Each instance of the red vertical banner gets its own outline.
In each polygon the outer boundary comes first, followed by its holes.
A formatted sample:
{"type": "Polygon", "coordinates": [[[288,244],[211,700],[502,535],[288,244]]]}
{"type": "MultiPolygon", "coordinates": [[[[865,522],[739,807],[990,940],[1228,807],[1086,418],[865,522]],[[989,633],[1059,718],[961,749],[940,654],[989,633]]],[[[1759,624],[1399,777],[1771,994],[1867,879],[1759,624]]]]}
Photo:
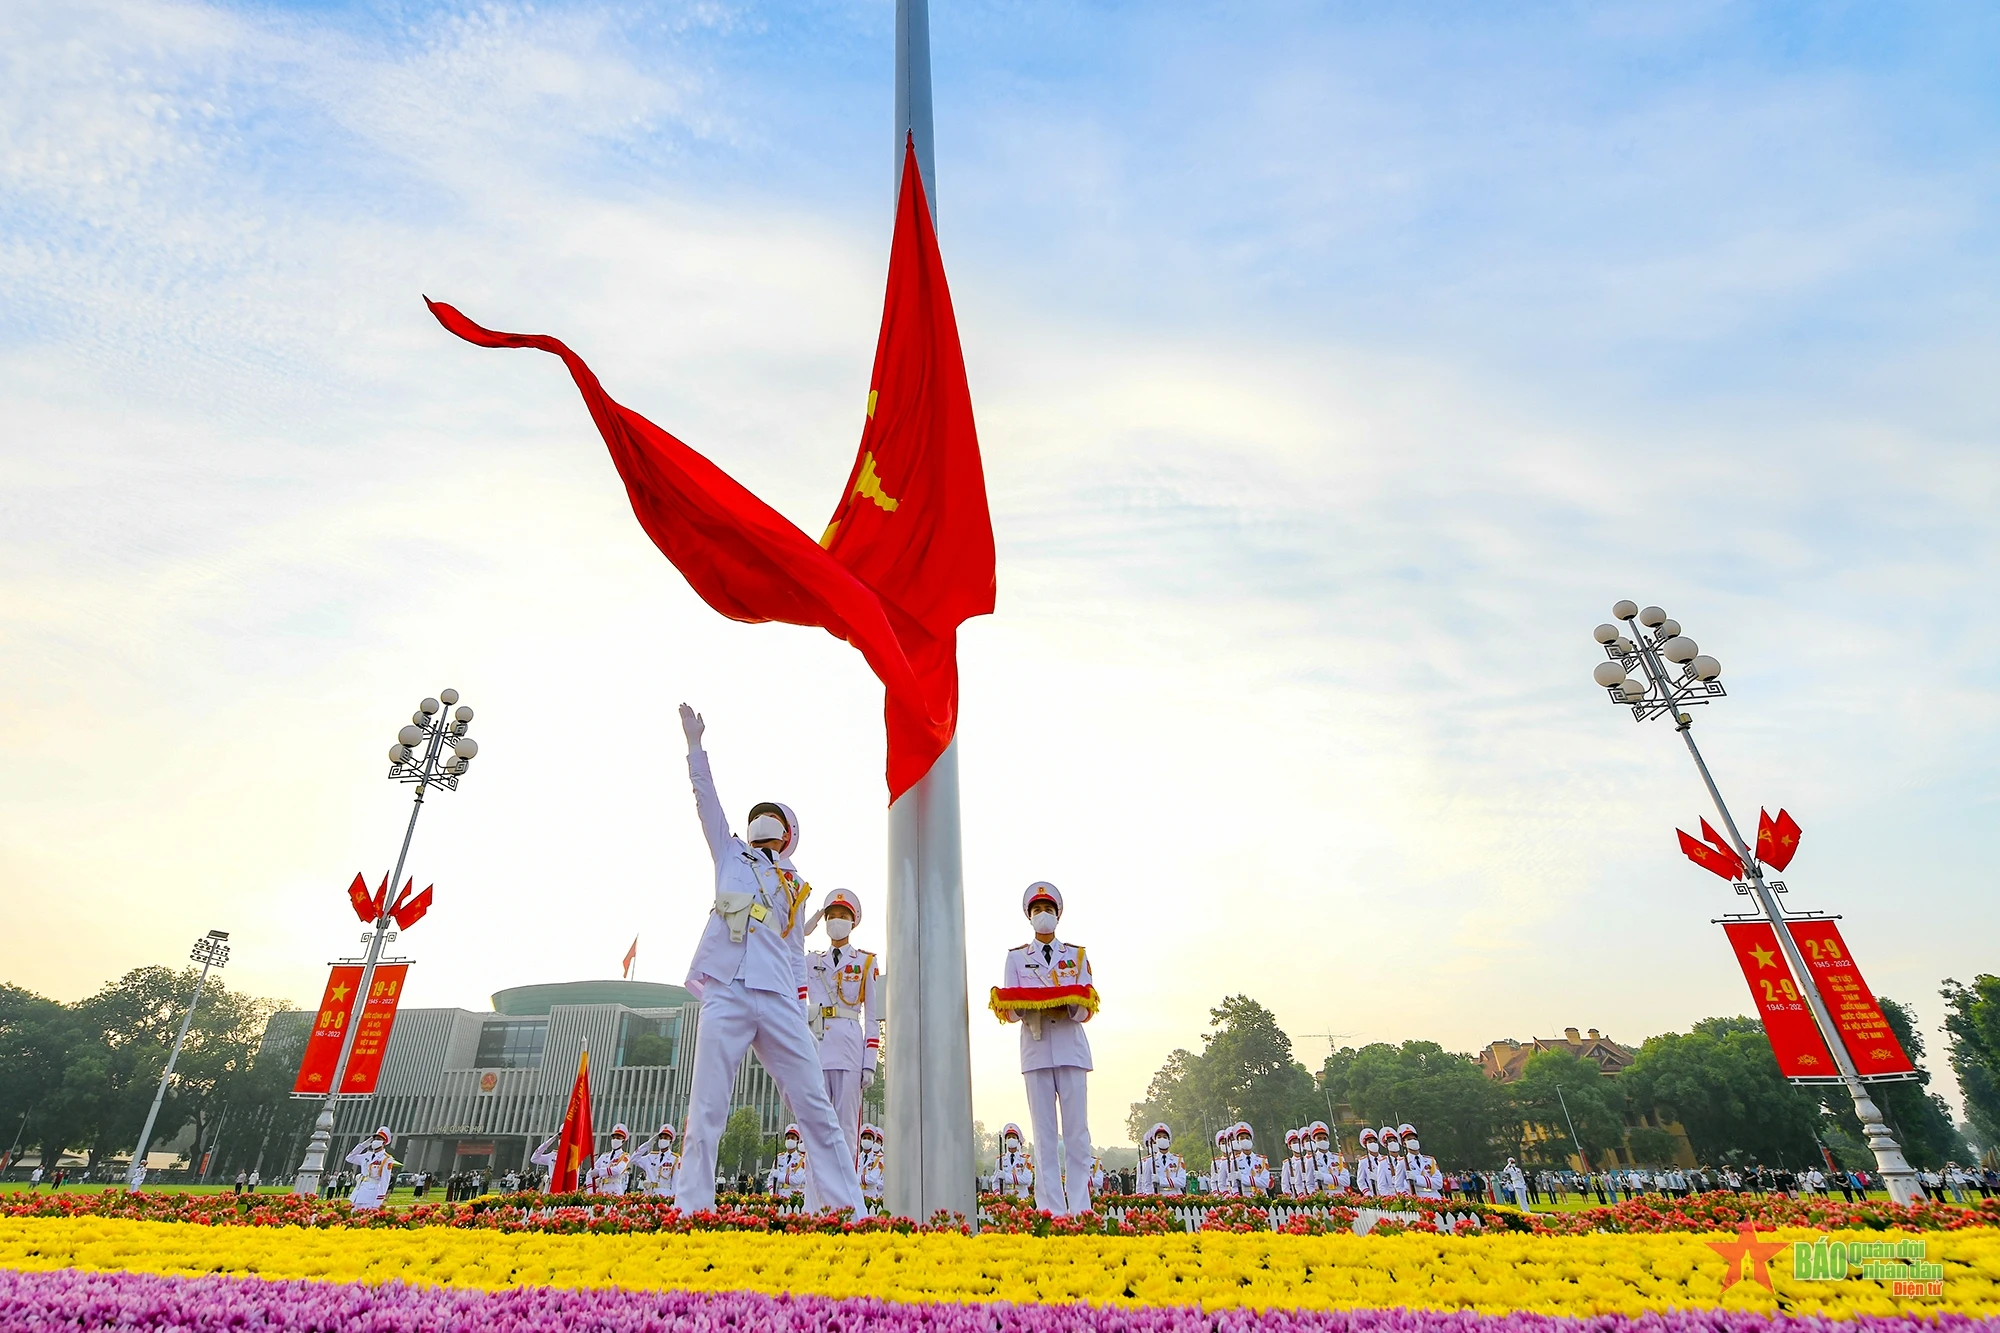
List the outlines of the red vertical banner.
{"type": "Polygon", "coordinates": [[[1724,928],[1744,974],[1782,1074],[1787,1078],[1836,1076],[1838,1071],[1818,1030],[1814,1017],[1790,970],[1773,927],[1767,922],[1724,922],[1724,928]]]}
{"type": "Polygon", "coordinates": [[[1824,918],[1787,923],[1859,1074],[1866,1076],[1912,1072],[1915,1066],[1904,1051],[1848,951],[1835,922],[1824,918]]]}
{"type": "Polygon", "coordinates": [[[378,964],[370,983],[368,996],[359,1018],[354,1043],[340,1091],[345,1095],[366,1095],[374,1092],[406,977],[408,964],[378,964]]]}
{"type": "Polygon", "coordinates": [[[348,1024],[359,1022],[341,1093],[353,1095],[373,1093],[407,972],[407,964],[378,964],[371,982],[370,993],[357,1021],[356,1011],[363,968],[360,964],[337,964],[332,967],[322,1001],[309,1034],[293,1093],[323,1095],[329,1090],[348,1024]]]}
{"type": "Polygon", "coordinates": [[[331,969],[323,997],[307,1040],[294,1090],[296,1094],[325,1094],[329,1089],[347,1026],[351,1020],[363,969],[361,965],[336,964],[331,969]]]}

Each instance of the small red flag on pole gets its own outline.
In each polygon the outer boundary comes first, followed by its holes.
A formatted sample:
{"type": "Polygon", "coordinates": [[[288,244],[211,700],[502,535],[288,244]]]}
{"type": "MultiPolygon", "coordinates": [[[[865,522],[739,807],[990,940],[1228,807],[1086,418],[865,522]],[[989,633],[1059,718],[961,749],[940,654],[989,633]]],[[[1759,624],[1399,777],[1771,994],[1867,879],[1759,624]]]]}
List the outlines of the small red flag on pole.
{"type": "Polygon", "coordinates": [[[1722,878],[1733,881],[1742,874],[1741,862],[1732,855],[1727,855],[1677,829],[1677,834],[1682,852],[1692,861],[1722,878]]]}
{"type": "Polygon", "coordinates": [[[1760,818],[1756,852],[1760,860],[1773,869],[1781,872],[1788,866],[1796,851],[1801,831],[1796,822],[1782,808],[1775,820],[1767,812],[1760,809],[1760,818]]]}
{"type": "Polygon", "coordinates": [[[582,1174],[595,1159],[594,1136],[592,1128],[587,1046],[580,1054],[577,1072],[560,1132],[548,1186],[549,1193],[574,1192],[580,1188],[582,1174]]]}
{"type": "Polygon", "coordinates": [[[1701,822],[1702,839],[1735,866],[1734,875],[1739,878],[1743,876],[1743,863],[1734,848],[1703,818],[1701,822]]]}
{"type": "Polygon", "coordinates": [[[623,976],[627,979],[631,978],[633,966],[637,955],[637,939],[636,935],[623,960],[623,976]]]}
{"type": "Polygon", "coordinates": [[[350,903],[358,918],[365,923],[371,923],[375,919],[372,904],[372,899],[366,885],[365,877],[358,872],[348,889],[350,903]]]}
{"type": "Polygon", "coordinates": [[[424,891],[413,898],[408,898],[408,884],[392,912],[392,916],[399,930],[407,930],[425,915],[432,904],[434,885],[426,887],[424,891]]]}

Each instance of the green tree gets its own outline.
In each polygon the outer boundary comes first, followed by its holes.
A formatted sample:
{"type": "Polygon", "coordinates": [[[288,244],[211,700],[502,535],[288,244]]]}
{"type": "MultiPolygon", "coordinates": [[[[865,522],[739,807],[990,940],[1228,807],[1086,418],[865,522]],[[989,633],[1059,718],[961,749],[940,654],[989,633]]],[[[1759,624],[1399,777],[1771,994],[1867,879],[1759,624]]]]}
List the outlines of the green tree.
{"type": "Polygon", "coordinates": [[[2000,976],[1980,974],[1969,987],[1949,978],[1943,983],[1941,993],[1947,1005],[1946,1029],[1950,1043],[1948,1057],[1959,1082],[1970,1130],[1982,1149],[2000,1148],[2000,976]]]}
{"type": "Polygon", "coordinates": [[[10,1144],[18,1133],[23,1150],[38,1150],[42,1162],[53,1163],[74,1142],[64,1089],[69,1062],[91,1037],[87,1027],[70,1008],[12,984],[0,984],[0,1133],[10,1144]]]}
{"type": "Polygon", "coordinates": [[[760,1117],[753,1107],[739,1107],[733,1111],[727,1121],[718,1146],[718,1160],[728,1174],[735,1175],[760,1166],[765,1143],[760,1117]]]}
{"type": "MultiPolygon", "coordinates": [[[[1870,1085],[1872,1094],[1913,1167],[1940,1167],[1948,1161],[1969,1162],[1971,1155],[1941,1095],[1927,1091],[1931,1076],[1923,1062],[1927,1050],[1911,1009],[1887,996],[1877,996],[1883,1016],[1919,1072],[1918,1080],[1870,1085]]],[[[1850,1096],[1828,1092],[1825,1099],[1844,1136],[1858,1143],[1863,1140],[1850,1096]]]]}
{"type": "Polygon", "coordinates": [[[1581,1150],[1594,1168],[1607,1162],[1606,1149],[1622,1144],[1625,1133],[1623,1112],[1626,1095],[1615,1079],[1606,1077],[1596,1062],[1566,1050],[1546,1050],[1531,1056],[1523,1067],[1522,1077],[1507,1088],[1523,1119],[1551,1131],[1553,1151],[1543,1151],[1540,1156],[1560,1160],[1573,1147],[1581,1150]]]}
{"type": "Polygon", "coordinates": [[[1472,1055],[1447,1051],[1433,1041],[1408,1041],[1397,1047],[1382,1042],[1333,1052],[1321,1066],[1322,1096],[1313,1118],[1325,1117],[1327,1100],[1345,1104],[1374,1125],[1411,1123],[1418,1129],[1424,1148],[1447,1168],[1490,1164],[1497,1140],[1509,1115],[1506,1089],[1486,1076],[1472,1055]]]}
{"type": "Polygon", "coordinates": [[[1744,1017],[1702,1019],[1686,1034],[1669,1032],[1647,1039],[1619,1081],[1635,1109],[1682,1123],[1698,1160],[1712,1164],[1731,1162],[1799,1163],[1815,1159],[1814,1132],[1819,1118],[1816,1098],[1784,1081],[1760,1021],[1744,1017]]]}
{"type": "Polygon", "coordinates": [[[1165,1122],[1172,1128],[1180,1152],[1192,1170],[1203,1170],[1211,1161],[1213,1132],[1240,1120],[1249,1123],[1264,1154],[1282,1153],[1284,1131],[1308,1121],[1323,1104],[1311,1074],[1293,1056],[1290,1038],[1277,1024],[1274,1014],[1246,995],[1229,996],[1210,1011],[1211,1032],[1203,1034],[1203,1050],[1198,1055],[1177,1048],[1151,1080],[1144,1101],[1132,1105],[1126,1124],[1135,1142],[1152,1122],[1165,1122]]]}

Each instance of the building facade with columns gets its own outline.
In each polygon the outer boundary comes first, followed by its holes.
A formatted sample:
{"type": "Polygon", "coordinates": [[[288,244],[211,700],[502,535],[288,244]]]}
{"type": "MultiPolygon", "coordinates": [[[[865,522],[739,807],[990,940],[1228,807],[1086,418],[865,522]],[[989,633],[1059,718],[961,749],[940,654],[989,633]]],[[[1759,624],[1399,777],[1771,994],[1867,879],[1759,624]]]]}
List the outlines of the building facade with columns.
{"type": "MultiPolygon", "coordinates": [[[[669,1122],[679,1131],[685,1120],[700,1006],[682,986],[622,980],[591,980],[514,987],[493,994],[491,1012],[446,1008],[400,1010],[395,1019],[374,1095],[340,1100],[334,1132],[334,1165],[360,1140],[385,1124],[396,1134],[396,1155],[408,1170],[447,1174],[475,1168],[491,1171],[525,1168],[535,1146],[560,1129],[582,1050],[589,1048],[593,1127],[602,1151],[614,1123],[624,1122],[637,1140],[669,1122]]],[[[752,1053],[739,1069],[731,1105],[756,1109],[766,1136],[780,1133],[789,1113],[775,1084],[752,1053]]],[[[273,1016],[266,1030],[265,1046],[295,1046],[313,1013],[290,1011],[273,1016]]]]}

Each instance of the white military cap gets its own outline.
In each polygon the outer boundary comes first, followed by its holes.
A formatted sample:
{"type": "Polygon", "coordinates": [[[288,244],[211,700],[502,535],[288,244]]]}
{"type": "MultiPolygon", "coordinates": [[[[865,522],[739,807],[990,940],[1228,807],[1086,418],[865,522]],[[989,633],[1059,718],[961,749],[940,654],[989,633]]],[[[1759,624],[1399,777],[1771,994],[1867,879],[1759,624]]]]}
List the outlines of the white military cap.
{"type": "Polygon", "coordinates": [[[1028,886],[1024,891],[1022,900],[1024,915],[1031,915],[1033,906],[1037,900],[1044,899],[1052,903],[1059,917],[1065,908],[1060,890],[1052,884],[1045,881],[1038,881],[1028,886]]]}
{"type": "Polygon", "coordinates": [[[852,912],[855,924],[860,924],[862,917],[862,909],[857,895],[847,888],[836,888],[826,893],[819,907],[819,913],[823,916],[826,911],[836,904],[845,906],[852,912]]]}
{"type": "Polygon", "coordinates": [[[629,1137],[629,1132],[626,1125],[621,1122],[615,1123],[611,1131],[612,1138],[622,1138],[629,1137]]]}
{"type": "Polygon", "coordinates": [[[1396,1133],[1401,1137],[1408,1137],[1415,1136],[1417,1132],[1414,1126],[1408,1123],[1403,1123],[1397,1127],[1396,1133]]]}

